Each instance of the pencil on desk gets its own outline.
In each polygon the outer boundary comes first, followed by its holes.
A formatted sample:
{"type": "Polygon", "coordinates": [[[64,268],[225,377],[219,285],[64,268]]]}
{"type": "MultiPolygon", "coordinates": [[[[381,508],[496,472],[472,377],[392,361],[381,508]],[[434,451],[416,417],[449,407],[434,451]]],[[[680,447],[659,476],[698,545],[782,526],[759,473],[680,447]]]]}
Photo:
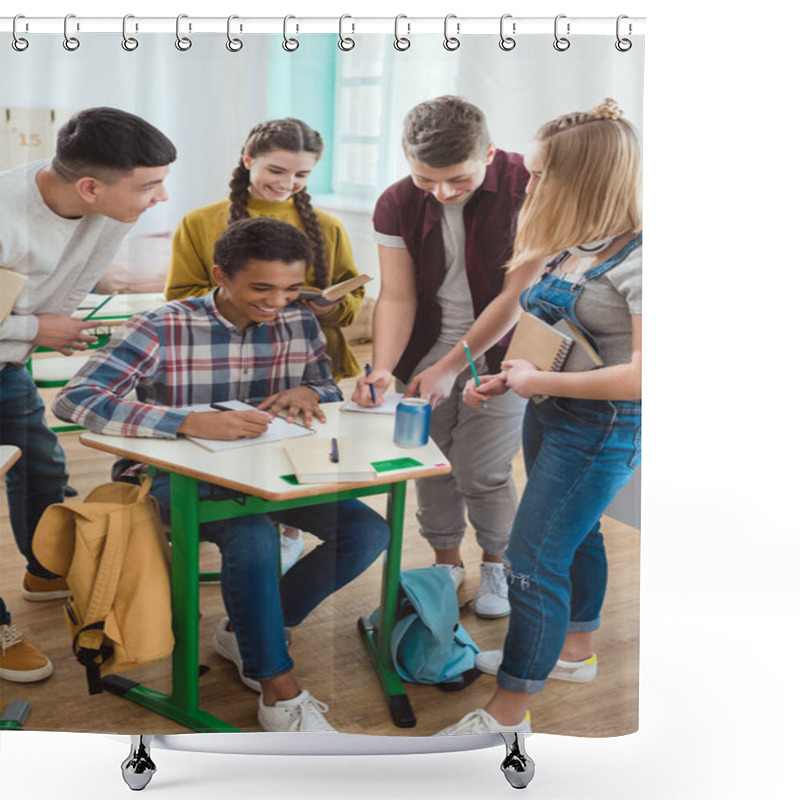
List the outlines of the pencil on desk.
{"type": "MultiPolygon", "coordinates": [[[[478,374],[468,345],[465,339],[462,343],[466,353],[471,371],[477,387],[480,385],[480,379],[478,374]]],[[[482,406],[486,407],[488,404],[487,400],[483,399],[482,402],[482,406]]]]}

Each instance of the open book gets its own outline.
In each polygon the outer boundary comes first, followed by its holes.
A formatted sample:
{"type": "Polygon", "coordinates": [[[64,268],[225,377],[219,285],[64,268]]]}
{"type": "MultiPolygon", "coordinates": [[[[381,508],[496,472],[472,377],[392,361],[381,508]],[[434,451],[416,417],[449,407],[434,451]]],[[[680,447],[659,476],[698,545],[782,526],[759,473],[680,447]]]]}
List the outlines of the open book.
{"type": "Polygon", "coordinates": [[[524,359],[530,362],[538,369],[544,371],[562,371],[573,372],[589,370],[602,365],[602,359],[583,334],[570,320],[562,319],[552,326],[532,313],[522,313],[505,356],[505,360],[524,359]]]}
{"type": "Polygon", "coordinates": [[[361,287],[372,279],[370,276],[362,274],[333,285],[323,290],[315,287],[303,287],[300,292],[299,298],[302,300],[312,301],[320,305],[327,305],[335,303],[349,293],[361,287]]]}
{"type": "Polygon", "coordinates": [[[352,439],[344,437],[315,437],[314,439],[304,440],[296,439],[284,442],[284,449],[299,483],[331,483],[365,481],[377,479],[377,474],[366,456],[352,439]],[[331,456],[334,452],[338,460],[334,461],[331,456]]]}
{"type": "Polygon", "coordinates": [[[5,268],[0,268],[0,322],[4,322],[10,314],[18,297],[24,288],[28,278],[24,275],[5,268]]]}
{"type": "MultiPolygon", "coordinates": [[[[307,436],[316,432],[313,428],[308,428],[296,422],[290,423],[281,417],[277,417],[270,422],[266,431],[257,437],[232,440],[220,440],[191,436],[185,437],[207,450],[217,452],[292,438],[307,436]]],[[[223,406],[227,410],[257,410],[252,406],[239,400],[230,400],[214,405],[223,406]]],[[[219,411],[219,408],[213,408],[209,405],[199,405],[188,407],[193,411],[219,411]]]]}

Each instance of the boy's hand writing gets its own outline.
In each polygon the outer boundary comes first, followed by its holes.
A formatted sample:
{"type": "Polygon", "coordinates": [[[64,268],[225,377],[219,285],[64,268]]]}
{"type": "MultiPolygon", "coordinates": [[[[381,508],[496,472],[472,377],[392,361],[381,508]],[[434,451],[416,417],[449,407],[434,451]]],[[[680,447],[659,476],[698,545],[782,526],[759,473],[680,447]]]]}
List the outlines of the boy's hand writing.
{"type": "Polygon", "coordinates": [[[358,377],[355,389],[352,396],[352,400],[361,406],[373,407],[383,404],[383,395],[390,389],[393,378],[391,373],[387,370],[375,370],[374,368],[369,376],[362,375],[358,377]],[[376,402],[373,404],[371,396],[370,385],[374,386],[376,398],[376,402]]]}
{"type": "Polygon", "coordinates": [[[244,438],[254,438],[266,431],[273,416],[259,411],[230,411],[191,412],[179,428],[178,433],[210,439],[227,440],[234,440],[244,438]]]}

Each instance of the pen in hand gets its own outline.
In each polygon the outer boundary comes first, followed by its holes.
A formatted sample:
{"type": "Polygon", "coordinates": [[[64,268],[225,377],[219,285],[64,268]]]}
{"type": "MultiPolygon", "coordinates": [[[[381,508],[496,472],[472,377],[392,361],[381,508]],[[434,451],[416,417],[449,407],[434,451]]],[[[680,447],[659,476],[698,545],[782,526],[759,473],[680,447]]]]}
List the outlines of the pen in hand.
{"type": "MultiPolygon", "coordinates": [[[[476,387],[480,385],[480,379],[478,374],[468,345],[466,341],[462,341],[463,346],[468,359],[469,364],[473,377],[475,381],[476,387]]],[[[482,406],[486,407],[488,404],[487,400],[483,399],[482,402],[482,406]]]]}
{"type": "MultiPolygon", "coordinates": [[[[369,384],[370,395],[372,400],[373,404],[377,404],[376,395],[374,384],[369,384]]],[[[365,372],[367,377],[371,374],[372,370],[370,365],[368,362],[365,366],[365,372]]]]}
{"type": "Polygon", "coordinates": [[[333,437],[331,441],[331,450],[329,458],[332,463],[339,463],[339,455],[338,442],[336,437],[333,437]]]}

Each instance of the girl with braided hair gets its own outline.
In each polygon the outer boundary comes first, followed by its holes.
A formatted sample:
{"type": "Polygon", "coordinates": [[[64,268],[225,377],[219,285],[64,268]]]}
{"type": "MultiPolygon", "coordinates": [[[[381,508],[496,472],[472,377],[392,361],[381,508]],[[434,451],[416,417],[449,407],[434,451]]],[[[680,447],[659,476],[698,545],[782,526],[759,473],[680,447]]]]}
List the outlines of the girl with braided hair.
{"type": "MultiPolygon", "coordinates": [[[[183,218],[174,235],[171,260],[165,291],[168,300],[204,295],[216,288],[212,275],[214,245],[228,225],[243,218],[265,216],[287,222],[305,233],[311,243],[312,257],[305,278],[305,284],[322,289],[357,275],[350,241],[341,222],[329,214],[313,209],[306,187],[311,173],[324,150],[321,135],[299,119],[287,118],[268,121],[255,126],[249,133],[229,184],[230,192],[227,200],[191,211],[183,218]]],[[[305,303],[316,315],[327,343],[326,351],[331,360],[331,371],[335,381],[357,375],[360,371],[358,363],[341,329],[353,323],[361,307],[365,291],[362,286],[334,304],[322,306],[312,302],[305,303]]],[[[279,524],[281,539],[281,566],[285,573],[303,553],[303,540],[298,529],[279,524]]]]}
{"type": "MultiPolygon", "coordinates": [[[[216,288],[211,273],[214,245],[228,224],[247,217],[267,216],[287,222],[305,233],[311,244],[313,257],[305,279],[306,284],[322,289],[357,275],[349,239],[342,223],[331,215],[314,209],[306,187],[309,177],[324,149],[321,136],[300,119],[287,118],[262,122],[250,131],[229,184],[230,194],[227,200],[192,211],[184,217],[175,233],[165,293],[168,300],[204,295],[216,288]]],[[[308,306],[314,311],[325,336],[334,381],[359,374],[359,366],[341,330],[352,323],[360,310],[364,295],[363,287],[348,294],[336,304],[321,306],[309,301],[308,306]]]]}
{"type": "Polygon", "coordinates": [[[593,681],[598,666],[591,639],[599,623],[608,574],[600,518],[621,488],[627,483],[640,460],[641,389],[641,149],[637,133],[611,98],[589,111],[560,117],[540,127],[524,161],[530,175],[509,270],[557,254],[539,272],[539,280],[521,294],[522,308],[552,324],[564,318],[577,327],[599,353],[603,365],[587,371],[540,372],[524,358],[502,362],[503,372],[467,383],[462,398],[473,408],[509,390],[528,399],[522,434],[527,479],[505,554],[511,611],[504,649],[480,653],[475,659],[477,668],[497,675],[497,688],[487,704],[439,733],[531,732],[528,706],[532,694],[542,691],[548,678],[577,682],[593,681]]]}

